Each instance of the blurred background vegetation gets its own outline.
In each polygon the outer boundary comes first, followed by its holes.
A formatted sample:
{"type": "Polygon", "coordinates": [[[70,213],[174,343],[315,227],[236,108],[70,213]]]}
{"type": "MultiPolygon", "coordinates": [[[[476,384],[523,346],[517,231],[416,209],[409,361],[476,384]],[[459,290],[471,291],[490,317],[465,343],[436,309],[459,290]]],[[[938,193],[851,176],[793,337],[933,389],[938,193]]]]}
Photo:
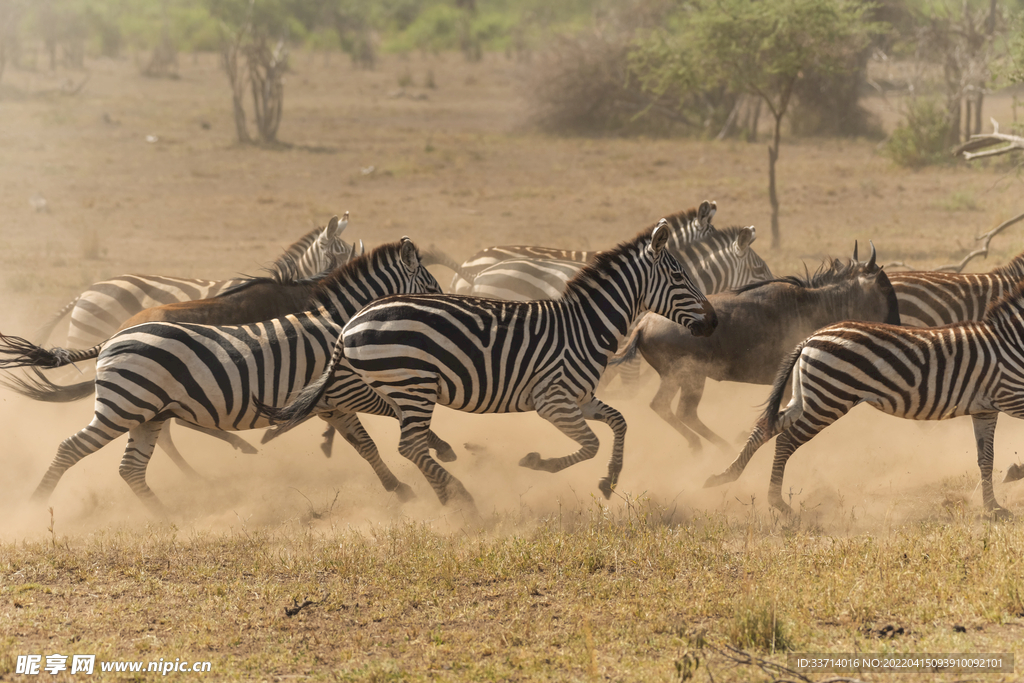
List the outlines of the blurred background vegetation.
{"type": "Polygon", "coordinates": [[[134,59],[143,76],[176,79],[180,54],[218,52],[234,94],[239,142],[275,143],[290,50],[345,53],[359,68],[374,69],[381,54],[459,52],[472,62],[493,54],[525,64],[524,81],[539,128],[561,135],[677,135],[755,140],[785,123],[786,134],[878,138],[895,163],[913,167],[949,159],[948,150],[982,127],[985,94],[1024,80],[1024,0],[781,0],[769,3],[752,0],[315,0],[0,0],[0,80],[5,69],[39,70],[86,69],[88,58],[134,59]],[[902,93],[903,120],[889,137],[860,101],[867,94],[902,93]],[[255,137],[245,113],[255,118],[255,137]]]}

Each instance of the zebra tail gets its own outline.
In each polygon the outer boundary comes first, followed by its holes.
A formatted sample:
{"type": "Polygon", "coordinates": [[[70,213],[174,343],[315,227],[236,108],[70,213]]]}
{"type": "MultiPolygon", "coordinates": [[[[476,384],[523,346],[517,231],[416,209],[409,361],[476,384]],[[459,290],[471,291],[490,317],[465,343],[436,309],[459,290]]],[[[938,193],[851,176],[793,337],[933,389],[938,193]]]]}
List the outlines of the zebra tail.
{"type": "Polygon", "coordinates": [[[282,407],[268,406],[262,403],[257,397],[253,397],[257,412],[279,427],[275,431],[279,434],[303,422],[308,419],[324,394],[335,369],[335,363],[331,363],[321,376],[308,385],[297,394],[288,405],[282,407]]]}
{"type": "Polygon", "coordinates": [[[71,312],[77,304],[81,297],[76,297],[53,316],[35,333],[35,338],[39,344],[45,343],[53,332],[59,322],[71,312]]]}
{"type": "Polygon", "coordinates": [[[421,261],[425,266],[436,265],[445,267],[453,271],[461,278],[471,283],[475,280],[476,275],[463,269],[460,263],[456,262],[454,258],[433,246],[421,251],[421,261]]]}
{"type": "Polygon", "coordinates": [[[766,407],[761,419],[767,427],[767,433],[771,434],[777,432],[782,399],[795,366],[808,340],[804,340],[781,363],[775,379],[772,388],[766,407]]]}
{"type": "Polygon", "coordinates": [[[22,367],[56,368],[65,366],[78,361],[96,358],[99,354],[101,345],[97,345],[89,349],[83,350],[71,350],[60,348],[45,349],[23,338],[0,334],[0,369],[8,369],[22,367]]]}
{"type": "Polygon", "coordinates": [[[640,327],[638,324],[633,330],[626,344],[625,348],[618,350],[614,356],[609,361],[609,365],[618,365],[633,362],[636,358],[640,334],[640,327]]]}
{"type": "Polygon", "coordinates": [[[90,380],[70,385],[59,385],[52,382],[48,379],[37,369],[33,368],[35,379],[10,376],[0,379],[0,385],[5,387],[19,394],[37,401],[60,403],[73,402],[87,397],[93,394],[95,387],[95,380],[90,380]]]}

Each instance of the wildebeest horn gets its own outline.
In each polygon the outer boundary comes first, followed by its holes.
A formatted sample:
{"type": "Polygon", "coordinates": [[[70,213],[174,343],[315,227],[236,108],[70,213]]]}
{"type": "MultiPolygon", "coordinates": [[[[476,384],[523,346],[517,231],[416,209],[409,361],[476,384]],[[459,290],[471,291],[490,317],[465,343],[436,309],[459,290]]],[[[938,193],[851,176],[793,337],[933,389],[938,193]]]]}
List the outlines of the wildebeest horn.
{"type": "Polygon", "coordinates": [[[869,244],[871,247],[871,255],[869,260],[866,266],[866,269],[871,270],[876,267],[876,251],[872,241],[869,240],[869,244]]]}
{"type": "Polygon", "coordinates": [[[855,264],[858,260],[858,244],[857,240],[855,240],[855,244],[853,252],[853,257],[852,259],[855,264]]]}

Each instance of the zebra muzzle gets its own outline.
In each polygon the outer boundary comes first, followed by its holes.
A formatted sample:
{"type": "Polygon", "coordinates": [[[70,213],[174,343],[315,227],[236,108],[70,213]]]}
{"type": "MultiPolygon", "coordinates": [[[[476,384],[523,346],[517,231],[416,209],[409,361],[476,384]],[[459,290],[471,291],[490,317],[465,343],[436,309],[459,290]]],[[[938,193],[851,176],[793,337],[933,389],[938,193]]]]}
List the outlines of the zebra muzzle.
{"type": "Polygon", "coordinates": [[[711,335],[717,327],[718,321],[717,314],[710,302],[704,302],[702,311],[686,326],[693,336],[706,337],[711,335]]]}

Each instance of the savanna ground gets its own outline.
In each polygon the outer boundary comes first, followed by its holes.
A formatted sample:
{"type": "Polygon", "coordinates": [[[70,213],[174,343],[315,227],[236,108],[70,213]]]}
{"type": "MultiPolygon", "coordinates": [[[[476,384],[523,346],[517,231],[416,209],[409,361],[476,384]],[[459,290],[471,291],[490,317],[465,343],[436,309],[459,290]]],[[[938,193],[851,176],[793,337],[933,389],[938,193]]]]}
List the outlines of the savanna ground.
{"type": "MultiPolygon", "coordinates": [[[[465,525],[459,510],[441,508],[416,469],[396,455],[396,422],[366,418],[384,458],[420,497],[405,506],[381,490],[371,471],[342,443],[331,460],[320,455],[318,427],[298,429],[247,457],[210,438],[176,430],[179,445],[207,480],[189,482],[158,452],[148,480],[174,514],[170,521],[152,520],[117,474],[123,438],[69,470],[45,509],[27,501],[61,440],[87,424],[92,404],[37,405],[7,392],[0,396],[0,679],[13,679],[18,654],[96,654],[98,659],[211,661],[210,680],[680,680],[800,679],[767,663],[786,664],[784,652],[1010,652],[1024,656],[1024,531],[1018,521],[995,525],[981,519],[972,429],[966,419],[918,425],[859,409],[800,450],[790,463],[785,484],[800,517],[785,523],[764,505],[771,453],[765,448],[735,485],[705,491],[700,484],[735,456],[709,448],[698,456],[646,407],[655,385],[648,379],[637,396],[612,399],[630,421],[625,468],[616,495],[607,503],[597,493],[611,439],[596,459],[553,476],[519,469],[515,462],[529,450],[565,454],[575,446],[535,415],[469,416],[438,409],[434,425],[460,452],[448,468],[470,488],[488,522],[483,528],[465,525]],[[284,609],[312,601],[292,617],[284,609]]],[[[783,247],[769,249],[765,145],[657,139],[559,139],[530,131],[519,66],[496,54],[473,66],[454,55],[391,57],[374,72],[357,71],[338,56],[298,55],[288,78],[280,149],[235,146],[226,80],[213,57],[183,58],[180,81],[145,80],[131,62],[90,61],[90,82],[75,96],[60,95],[61,84],[84,74],[7,72],[0,90],[1,332],[28,336],[77,293],[96,280],[129,272],[220,278],[257,271],[313,223],[350,210],[349,235],[371,246],[406,235],[463,259],[481,246],[516,242],[592,248],[611,246],[665,215],[714,198],[719,226],[755,224],[762,235],[755,246],[777,274],[796,273],[873,240],[881,259],[926,268],[959,260],[978,235],[1021,211],[1022,183],[1009,162],[907,171],[892,166],[871,141],[788,140],[779,160],[783,247]],[[49,208],[37,213],[28,200],[38,193],[49,208]]],[[[711,427],[739,444],[758,413],[768,388],[709,383],[701,413],[711,427]]],[[[996,440],[997,481],[1018,456],[1021,424],[1004,418],[996,440]]],[[[1024,246],[1019,226],[995,239],[990,257],[967,267],[979,271],[1004,263],[1024,246]]],[[[997,484],[997,497],[1019,516],[1024,513],[1024,488],[997,484]]],[[[990,98],[987,114],[1009,124],[1011,97],[990,98]]],[[[899,102],[879,98],[869,103],[891,129],[899,102]]],[[[933,674],[860,674],[861,680],[933,680],[933,674]]],[[[943,680],[1013,680],[1016,674],[942,675],[943,680]]]]}

